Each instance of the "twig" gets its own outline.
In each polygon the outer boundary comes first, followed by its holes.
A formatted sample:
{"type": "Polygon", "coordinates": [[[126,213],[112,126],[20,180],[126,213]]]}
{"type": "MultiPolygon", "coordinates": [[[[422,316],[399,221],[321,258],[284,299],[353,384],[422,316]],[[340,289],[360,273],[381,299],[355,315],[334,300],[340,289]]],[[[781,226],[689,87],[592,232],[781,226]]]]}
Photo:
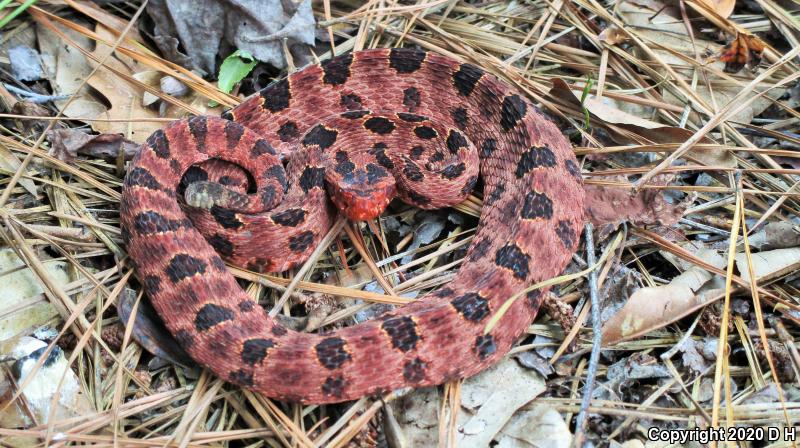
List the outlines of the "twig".
{"type": "MultiPolygon", "coordinates": [[[[583,445],[583,440],[585,439],[584,428],[592,396],[597,371],[602,339],[597,280],[597,270],[593,269],[589,274],[589,285],[591,304],[592,325],[593,333],[593,341],[589,364],[587,371],[587,376],[583,391],[583,396],[579,414],[576,419],[575,436],[573,442],[573,446],[579,447],[583,445]]],[[[585,227],[585,231],[587,258],[587,263],[592,267],[595,263],[595,257],[593,235],[593,224],[587,223],[585,227]]]]}
{"type": "Polygon", "coordinates": [[[44,95],[19,88],[9,84],[3,82],[3,86],[9,91],[26,97],[26,101],[27,101],[39,104],[44,103],[55,100],[59,100],[68,99],[71,95],[44,95]]]}

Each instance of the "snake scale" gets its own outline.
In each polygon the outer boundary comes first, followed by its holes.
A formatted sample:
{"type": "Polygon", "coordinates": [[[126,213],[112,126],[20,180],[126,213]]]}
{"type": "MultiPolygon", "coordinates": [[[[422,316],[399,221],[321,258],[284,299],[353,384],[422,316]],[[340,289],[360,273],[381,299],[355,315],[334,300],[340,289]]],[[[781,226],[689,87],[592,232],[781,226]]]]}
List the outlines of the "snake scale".
{"type": "Polygon", "coordinates": [[[581,174],[567,138],[519,92],[474,65],[417,49],[376,49],[345,54],[294,73],[255,94],[219,118],[197,117],[176,121],[150,136],[135,158],[125,178],[121,203],[122,237],[143,288],[172,334],[193,359],[225,380],[278,399],[310,403],[338,402],[406,387],[430,386],[475,374],[503,356],[534,319],[544,294],[538,290],[516,300],[491,331],[485,332],[487,322],[511,296],[529,285],[560,274],[578,246],[584,212],[581,174]],[[459,271],[450,283],[420,299],[364,323],[321,334],[295,332],[282,326],[238,286],[222,259],[258,272],[281,272],[301,264],[330,229],[338,212],[353,220],[374,219],[395,196],[421,208],[443,207],[461,202],[477,183],[479,173],[483,183],[483,205],[478,228],[459,271]],[[223,188],[230,176],[209,175],[216,158],[237,164],[250,175],[251,190],[223,188]],[[201,197],[187,207],[183,197],[201,197]]]}

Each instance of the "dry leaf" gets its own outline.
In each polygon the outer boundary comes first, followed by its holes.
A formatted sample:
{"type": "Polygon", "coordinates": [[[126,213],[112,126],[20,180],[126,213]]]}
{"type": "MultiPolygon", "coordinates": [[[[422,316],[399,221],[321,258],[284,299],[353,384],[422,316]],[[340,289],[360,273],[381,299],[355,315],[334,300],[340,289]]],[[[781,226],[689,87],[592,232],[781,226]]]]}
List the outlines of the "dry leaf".
{"type": "Polygon", "coordinates": [[[182,97],[190,92],[188,86],[176,78],[172,76],[167,75],[162,77],[159,81],[161,91],[166,94],[177,97],[182,97]]]}
{"type": "MultiPolygon", "coordinates": [[[[715,276],[698,266],[694,266],[673,279],[668,285],[642,288],[634,292],[624,306],[604,323],[602,331],[603,337],[603,345],[608,346],[646,333],[665,326],[691,313],[722,296],[724,289],[714,287],[708,283],[715,276]],[[706,289],[706,285],[712,286],[706,289]]],[[[727,261],[714,250],[702,249],[695,254],[702,260],[718,268],[724,267],[727,261]]]]}
{"type": "Polygon", "coordinates": [[[692,313],[723,295],[725,289],[713,289],[696,294],[686,285],[666,285],[664,286],[643,288],[635,292],[623,308],[603,324],[603,346],[609,346],[628,339],[645,334],[656,329],[661,328],[692,313]]]}
{"type": "Polygon", "coordinates": [[[613,25],[612,25],[601,32],[598,36],[599,40],[600,40],[610,45],[616,45],[625,41],[629,39],[628,35],[621,29],[613,25]]]}
{"type": "MultiPolygon", "coordinates": [[[[164,123],[146,119],[160,117],[159,109],[147,107],[143,104],[144,89],[106,69],[100,69],[86,83],[94,89],[93,93],[103,95],[103,102],[98,101],[85,88],[63,113],[69,117],[101,118],[112,121],[90,121],[91,129],[104,134],[120,134],[137,143],[141,143],[153,132],[163,127],[164,123]]],[[[97,63],[61,41],[57,36],[40,26],[44,36],[42,53],[46,56],[47,66],[57,94],[73,94],[97,63]]],[[[105,60],[105,65],[134,79],[143,78],[143,82],[160,91],[160,74],[150,71],[133,59],[120,53],[116,52],[105,60]]],[[[92,53],[101,61],[111,48],[100,42],[95,42],[70,31],[64,32],[85,49],[95,45],[92,53]]],[[[181,99],[199,113],[209,115],[219,115],[222,107],[212,108],[207,107],[208,100],[195,94],[181,99]]],[[[163,108],[163,117],[184,118],[189,112],[176,106],[168,105],[163,108]]],[[[102,24],[97,22],[94,31],[102,38],[113,43],[118,37],[102,24]]],[[[58,107],[63,107],[67,101],[56,102],[58,107]]],[[[117,29],[121,29],[116,22],[112,24],[117,29]]]]}
{"type": "Polygon", "coordinates": [[[763,229],[756,232],[748,237],[748,241],[750,245],[760,250],[765,249],[773,249],[786,248],[800,246],[800,227],[790,222],[780,221],[782,222],[771,222],[765,225],[763,229]]]}
{"type": "MultiPolygon", "coordinates": [[[[0,145],[0,168],[8,173],[14,173],[18,171],[21,164],[21,162],[17,155],[12,151],[8,149],[5,145],[0,145]]],[[[19,184],[29,193],[35,197],[38,196],[38,191],[35,183],[31,179],[19,178],[19,184]]]]}
{"type": "Polygon", "coordinates": [[[602,387],[594,390],[593,398],[598,398],[620,390],[626,384],[637,380],[666,378],[671,376],[666,367],[657,361],[652,354],[645,352],[638,352],[627,357],[623,357],[607,368],[606,375],[608,381],[602,387]]]}
{"type": "Polygon", "coordinates": [[[699,2],[704,4],[718,15],[723,18],[728,18],[733,12],[736,0],[699,0],[699,2]]]}
{"type": "MultiPolygon", "coordinates": [[[[457,447],[480,448],[494,445],[492,441],[516,436],[518,420],[513,417],[519,413],[522,420],[527,421],[533,417],[525,412],[523,407],[545,390],[544,378],[532,370],[522,367],[513,359],[507,357],[495,365],[472,377],[465,379],[461,387],[461,406],[457,420],[457,447]]],[[[440,399],[437,387],[414,390],[396,402],[393,409],[399,426],[396,430],[399,434],[393,434],[393,439],[397,441],[403,440],[406,444],[397,446],[435,446],[439,438],[438,432],[440,399]]],[[[444,419],[450,419],[449,415],[445,415],[444,419]]]]}
{"type": "MultiPolygon", "coordinates": [[[[63,113],[66,117],[76,117],[114,119],[122,120],[117,122],[107,122],[93,121],[89,123],[94,130],[103,133],[130,135],[131,140],[141,143],[154,131],[163,127],[163,123],[142,121],[127,121],[131,119],[157,117],[157,112],[140,106],[142,91],[108,70],[100,69],[86,83],[104,97],[104,104],[93,97],[85,87],[63,113]]],[[[59,37],[40,25],[39,29],[45,38],[40,44],[45,60],[53,81],[53,88],[56,94],[73,94],[97,64],[69,45],[65,45],[59,37]]],[[[56,24],[68,36],[85,49],[94,47],[93,54],[102,60],[110,50],[109,46],[89,39],[73,31],[66,30],[56,24]]],[[[116,53],[105,60],[105,65],[130,75],[143,70],[136,62],[129,58],[116,53]]],[[[116,40],[116,35],[98,22],[95,26],[95,32],[103,38],[112,42],[116,40]]],[[[66,105],[66,100],[55,102],[60,109],[66,105]]]]}
{"type": "Polygon", "coordinates": [[[438,429],[439,419],[439,410],[441,398],[438,387],[430,387],[414,390],[396,401],[386,404],[392,407],[397,424],[388,435],[395,444],[389,446],[415,447],[420,446],[436,446],[439,439],[438,429]]]}
{"type": "MultiPolygon", "coordinates": [[[[77,49],[69,45],[65,45],[62,39],[47,28],[37,23],[38,42],[42,55],[43,63],[55,95],[74,95],[75,97],[66,109],[67,99],[53,101],[66,117],[97,117],[105,111],[107,107],[92,96],[87,85],[76,94],[83,80],[91,73],[92,67],[88,64],[84,55],[77,49]]],[[[93,41],[75,31],[67,29],[61,25],[54,23],[54,25],[80,46],[84,48],[91,48],[93,41]]],[[[89,27],[88,22],[78,20],[77,24],[89,27]]]]}
{"type": "Polygon", "coordinates": [[[124,160],[131,160],[139,150],[139,144],[123,138],[121,134],[101,134],[96,136],[89,142],[78,150],[79,153],[86,155],[90,157],[100,158],[108,160],[116,160],[119,156],[120,151],[124,152],[124,160]]]}
{"type": "Polygon", "coordinates": [[[535,404],[526,406],[523,410],[513,415],[509,421],[503,428],[500,436],[496,438],[497,443],[490,446],[496,448],[536,448],[540,447],[557,448],[567,448],[571,446],[572,436],[568,426],[559,412],[551,407],[544,405],[535,404]]]}
{"type": "Polygon", "coordinates": [[[678,348],[682,353],[682,360],[684,365],[690,368],[695,372],[700,373],[705,371],[707,367],[707,363],[705,359],[699,351],[697,347],[700,342],[690,338],[685,338],[678,348]]]}
{"type": "Polygon", "coordinates": [[[652,121],[641,118],[616,108],[612,105],[604,103],[607,99],[598,100],[591,94],[587,96],[582,104],[580,100],[581,94],[580,90],[572,90],[566,82],[558,78],[552,80],[553,86],[549,93],[554,98],[558,99],[563,103],[579,110],[586,108],[592,116],[592,124],[599,120],[601,124],[634,124],[640,127],[647,128],[655,128],[662,127],[663,125],[652,121]]]}
{"type": "Polygon", "coordinates": [[[138,144],[124,138],[118,134],[109,134],[91,135],[75,129],[59,129],[48,131],[47,136],[51,145],[49,153],[58,159],[68,162],[73,162],[79,153],[94,157],[114,160],[118,157],[120,150],[124,151],[126,160],[131,160],[138,150],[138,144]]]}
{"type": "MultiPolygon", "coordinates": [[[[613,102],[606,97],[602,99],[598,99],[593,95],[588,95],[584,100],[583,105],[594,117],[602,120],[607,123],[618,125],[630,125],[647,129],[659,129],[665,127],[664,125],[626,112],[613,106],[613,102]]],[[[578,92],[572,91],[574,96],[578,92]]]]}
{"type": "MultiPolygon", "coordinates": [[[[123,120],[108,122],[92,122],[92,128],[97,132],[109,134],[122,134],[134,142],[141,143],[152,133],[163,127],[163,123],[148,121],[127,121],[136,118],[158,118],[157,112],[142,105],[143,90],[128,82],[108,70],[98,70],[93,77],[87,83],[104,96],[107,103],[112,106],[99,117],[110,119],[123,120]]],[[[105,64],[131,76],[145,70],[137,64],[130,65],[112,56],[107,59],[105,64]]],[[[114,42],[114,36],[105,27],[98,25],[94,31],[109,40],[114,42]]],[[[93,54],[101,58],[111,49],[98,42],[93,54]]],[[[93,61],[88,61],[93,66],[97,64],[93,61]]]]}
{"type": "MultiPolygon", "coordinates": [[[[658,45],[650,45],[652,51],[660,57],[663,61],[681,71],[680,67],[686,67],[685,61],[670,52],[657,47],[663,47],[678,53],[687,55],[694,59],[695,53],[695,48],[702,50],[706,48],[711,48],[713,52],[721,46],[715,42],[701,39],[699,35],[695,35],[696,47],[692,45],[692,41],[689,37],[676,1],[666,5],[656,2],[635,2],[627,0],[619,1],[618,12],[624,24],[647,43],[653,42],[658,45]]],[[[640,49],[634,47],[633,51],[636,57],[646,61],[652,61],[652,57],[640,49]]],[[[690,76],[690,70],[682,69],[684,73],[690,76]]]]}
{"type": "MultiPolygon", "coordinates": [[[[25,262],[11,249],[5,248],[0,251],[0,271],[2,275],[2,311],[0,311],[0,341],[5,341],[43,325],[58,315],[57,311],[44,295],[44,289],[41,282],[35,274],[25,267],[25,262]]],[[[45,260],[44,265],[50,279],[62,287],[70,282],[66,267],[66,263],[45,260]]]]}
{"type": "Polygon", "coordinates": [[[37,81],[43,79],[43,72],[41,64],[41,59],[39,53],[30,47],[23,45],[19,45],[8,48],[8,53],[11,69],[11,74],[13,78],[19,81],[37,81]]]}
{"type": "MultiPolygon", "coordinates": [[[[169,76],[165,76],[160,72],[152,70],[147,70],[133,74],[132,77],[138,81],[155,89],[167,93],[164,89],[165,80],[172,79],[176,83],[183,85],[185,88],[178,88],[174,83],[172,88],[176,88],[174,96],[176,97],[180,96],[182,101],[187,104],[193,109],[204,115],[208,115],[219,116],[224,108],[219,105],[213,106],[209,106],[210,103],[207,98],[194,92],[174,78],[169,76]]],[[[172,104],[149,92],[143,91],[141,104],[157,112],[158,116],[164,118],[172,118],[179,119],[187,116],[187,111],[180,107],[172,104]]]]}
{"type": "MultiPolygon", "coordinates": [[[[639,144],[682,144],[694,134],[692,131],[682,128],[667,126],[650,129],[638,127],[631,125],[620,125],[620,127],[630,132],[629,137],[632,135],[646,140],[637,142],[639,144]]],[[[685,157],[693,159],[702,164],[708,166],[733,168],[737,166],[737,162],[732,152],[724,149],[705,149],[693,149],[687,152],[685,157]]],[[[711,145],[715,143],[710,139],[704,136],[697,144],[711,145]]],[[[617,141],[621,141],[618,137],[617,141]]]]}
{"type": "MultiPolygon", "coordinates": [[[[761,283],[781,277],[800,268],[800,248],[790,248],[786,249],[779,249],[755,253],[751,253],[754,274],[759,283],[761,283]]],[[[750,273],[748,267],[746,254],[743,252],[735,255],[736,265],[742,279],[748,283],[750,280],[750,273]]]]}
{"type": "Polygon", "coordinates": [[[725,62],[725,71],[731,73],[736,73],[746,66],[751,70],[755,70],[761,62],[763,52],[765,48],[765,43],[756,36],[743,33],[739,33],[724,47],[720,51],[719,61],[725,62]]]}
{"type": "MultiPolygon", "coordinates": [[[[43,106],[32,102],[22,101],[18,101],[12,106],[11,113],[31,117],[48,117],[52,116],[50,110],[43,106]]],[[[25,134],[35,140],[38,135],[48,126],[48,121],[44,120],[21,119],[17,121],[18,129],[22,129],[25,134]]]]}
{"type": "Polygon", "coordinates": [[[310,61],[309,45],[314,45],[315,23],[310,0],[289,2],[274,0],[265,1],[261,0],[206,0],[190,2],[171,0],[151,0],[147,6],[147,11],[155,23],[154,40],[167,58],[182,65],[196,69],[206,74],[215,74],[218,53],[225,57],[236,48],[247,51],[257,59],[279,68],[284,68],[286,63],[282,40],[286,39],[297,65],[301,66],[310,61]],[[178,50],[179,41],[186,53],[178,50]]]}
{"type": "Polygon", "coordinates": [[[489,447],[500,431],[517,411],[545,390],[544,379],[536,372],[523,368],[514,359],[504,358],[502,361],[479,374],[466,380],[462,387],[462,410],[459,415],[458,422],[457,447],[489,447]]]}

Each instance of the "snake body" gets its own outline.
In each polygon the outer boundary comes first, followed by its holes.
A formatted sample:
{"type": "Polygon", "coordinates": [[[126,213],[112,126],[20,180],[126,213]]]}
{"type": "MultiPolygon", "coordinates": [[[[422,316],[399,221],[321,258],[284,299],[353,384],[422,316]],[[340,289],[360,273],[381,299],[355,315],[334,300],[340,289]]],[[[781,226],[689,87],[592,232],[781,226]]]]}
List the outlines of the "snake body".
{"type": "Polygon", "coordinates": [[[228,381],[278,399],[311,403],[338,402],[406,387],[428,386],[475,374],[500,359],[534,319],[544,294],[539,289],[514,302],[490,332],[486,324],[508,298],[529,285],[560,274],[577,247],[583,219],[583,194],[580,172],[568,140],[517,91],[474,65],[415,49],[380,49],[350,53],[294,73],[254,95],[219,118],[195,117],[173,123],[149,137],[132,163],[124,183],[121,204],[123,238],[141,284],[171,333],[194,360],[228,381]],[[338,211],[352,219],[371,219],[394,197],[424,208],[452,205],[466,198],[481,172],[484,203],[478,228],[458,273],[449,284],[424,297],[367,322],[323,334],[298,333],[281,326],[241,289],[221,258],[259,272],[287,270],[305,261],[329,229],[338,211]],[[251,175],[256,191],[232,191],[203,208],[180,207],[186,174],[201,185],[208,179],[196,165],[213,163],[214,158],[236,163],[251,175]]]}

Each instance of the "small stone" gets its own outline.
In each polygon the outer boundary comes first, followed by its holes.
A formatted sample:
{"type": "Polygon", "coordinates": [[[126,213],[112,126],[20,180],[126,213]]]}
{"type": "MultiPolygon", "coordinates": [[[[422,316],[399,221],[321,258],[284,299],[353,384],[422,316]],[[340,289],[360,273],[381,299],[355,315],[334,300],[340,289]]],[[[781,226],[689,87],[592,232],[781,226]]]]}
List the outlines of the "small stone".
{"type": "Polygon", "coordinates": [[[177,97],[180,97],[185,95],[189,92],[189,88],[185,84],[174,77],[170,76],[165,76],[160,79],[160,88],[163,93],[177,97]]]}

